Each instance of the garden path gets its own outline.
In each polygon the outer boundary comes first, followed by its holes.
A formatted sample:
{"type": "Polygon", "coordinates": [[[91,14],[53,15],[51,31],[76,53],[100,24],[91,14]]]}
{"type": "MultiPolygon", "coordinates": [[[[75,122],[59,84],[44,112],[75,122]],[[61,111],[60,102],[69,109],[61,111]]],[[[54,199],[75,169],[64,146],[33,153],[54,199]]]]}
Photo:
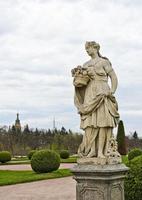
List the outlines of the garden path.
{"type": "MultiPolygon", "coordinates": [[[[17,170],[15,171],[19,170],[17,171],[22,170],[31,170],[31,165],[29,164],[18,164],[20,165],[16,164],[18,165],[0,165],[0,170],[17,170]]],[[[61,163],[60,165],[60,169],[65,168],[72,168],[73,167],[75,163],[61,163]]]]}
{"type": "Polygon", "coordinates": [[[1,186],[0,189],[0,200],[75,200],[75,179],[74,181],[72,177],[66,177],[64,178],[52,179],[34,182],[21,184],[6,186],[1,186]]]}

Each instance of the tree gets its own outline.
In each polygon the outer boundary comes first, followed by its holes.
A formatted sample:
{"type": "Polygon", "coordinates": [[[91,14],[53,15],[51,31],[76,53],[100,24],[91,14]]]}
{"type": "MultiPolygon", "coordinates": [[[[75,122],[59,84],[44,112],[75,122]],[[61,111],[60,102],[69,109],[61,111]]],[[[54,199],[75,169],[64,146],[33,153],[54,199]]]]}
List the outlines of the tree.
{"type": "Polygon", "coordinates": [[[30,133],[29,127],[28,124],[24,127],[24,131],[22,132],[26,133],[30,133]]]}
{"type": "Polygon", "coordinates": [[[63,127],[61,129],[61,133],[62,135],[66,135],[67,133],[66,129],[63,127]]]}
{"type": "Polygon", "coordinates": [[[20,131],[16,130],[14,125],[8,129],[7,127],[0,127],[0,150],[4,150],[9,151],[11,152],[13,156],[16,155],[27,155],[28,150],[37,149],[43,149],[47,148],[58,151],[63,150],[65,149],[70,151],[71,154],[77,153],[77,150],[82,140],[82,135],[77,133],[72,132],[71,130],[66,130],[63,126],[61,129],[57,129],[49,130],[51,129],[46,130],[42,129],[29,129],[28,125],[26,125],[23,130],[22,128],[20,131]]]}
{"type": "Polygon", "coordinates": [[[136,139],[138,139],[138,135],[136,131],[133,133],[133,138],[136,139]]]}
{"type": "Polygon", "coordinates": [[[122,155],[126,155],[127,153],[126,147],[125,132],[123,122],[121,119],[118,125],[117,137],[118,147],[118,152],[122,155]]]}

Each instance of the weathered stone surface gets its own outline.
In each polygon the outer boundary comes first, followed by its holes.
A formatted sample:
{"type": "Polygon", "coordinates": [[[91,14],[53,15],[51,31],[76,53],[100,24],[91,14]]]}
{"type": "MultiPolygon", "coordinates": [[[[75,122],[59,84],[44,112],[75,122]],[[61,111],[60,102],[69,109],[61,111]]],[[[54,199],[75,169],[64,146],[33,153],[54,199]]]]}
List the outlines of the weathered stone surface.
{"type": "Polygon", "coordinates": [[[103,158],[101,158],[97,157],[99,158],[94,157],[90,158],[85,157],[77,159],[77,163],[80,164],[86,164],[84,165],[89,164],[102,165],[111,164],[109,165],[116,164],[120,164],[122,162],[121,157],[116,156],[112,157],[114,156],[110,156],[103,158]]]}
{"type": "Polygon", "coordinates": [[[107,158],[98,158],[92,157],[94,158],[88,158],[85,157],[77,159],[77,163],[80,164],[92,164],[99,165],[97,164],[104,165],[107,163],[107,158]]]}
{"type": "Polygon", "coordinates": [[[128,170],[128,169],[124,164],[110,165],[86,165],[76,164],[72,170],[73,174],[74,174],[74,178],[77,182],[76,189],[76,199],[79,200],[124,200],[124,189],[123,180],[128,170]]]}
{"type": "Polygon", "coordinates": [[[77,160],[77,164],[72,170],[74,178],[77,182],[76,189],[76,196],[77,200],[124,200],[124,191],[123,180],[128,169],[125,165],[121,164],[122,163],[121,156],[118,152],[117,147],[117,143],[114,137],[113,132],[113,128],[117,126],[119,119],[118,107],[117,102],[114,96],[118,84],[117,77],[112,66],[110,62],[107,58],[101,56],[99,52],[100,48],[99,44],[93,41],[89,41],[91,42],[86,42],[85,47],[86,51],[91,58],[91,59],[83,64],[83,66],[78,66],[72,70],[72,76],[74,77],[73,84],[75,88],[75,97],[74,102],[80,116],[81,123],[80,126],[84,131],[83,140],[79,147],[78,152],[80,159],[77,160]],[[111,87],[107,84],[110,78],[111,87]]]}
{"type": "Polygon", "coordinates": [[[117,126],[119,119],[118,107],[117,102],[114,96],[118,84],[117,77],[113,68],[110,62],[107,58],[102,56],[99,52],[100,48],[100,45],[94,41],[89,41],[91,42],[86,42],[85,47],[86,51],[91,58],[81,66],[80,65],[72,69],[73,83],[75,90],[74,101],[78,111],[80,115],[81,122],[80,126],[84,131],[83,140],[79,147],[78,152],[79,157],[88,158],[86,159],[88,160],[82,159],[77,162],[82,163],[88,163],[105,164],[104,158],[111,157],[107,162],[111,164],[120,163],[121,159],[120,155],[117,151],[117,144],[114,140],[113,133],[113,128],[117,126]],[[93,158],[95,157],[99,159],[97,163],[95,158],[95,160],[87,159],[89,158],[93,158]],[[108,84],[109,80],[110,78],[111,88],[108,84]]]}

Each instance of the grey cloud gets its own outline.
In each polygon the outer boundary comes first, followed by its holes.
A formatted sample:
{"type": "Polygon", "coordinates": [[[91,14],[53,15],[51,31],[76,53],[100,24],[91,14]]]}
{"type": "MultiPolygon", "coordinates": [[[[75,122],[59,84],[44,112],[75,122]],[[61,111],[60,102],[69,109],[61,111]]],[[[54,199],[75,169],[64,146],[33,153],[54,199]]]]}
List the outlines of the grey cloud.
{"type": "Polygon", "coordinates": [[[120,109],[120,113],[126,123],[127,131],[134,129],[142,129],[140,120],[141,102],[142,97],[141,90],[141,72],[142,55],[141,30],[142,23],[141,16],[141,4],[138,0],[137,3],[128,1],[101,1],[95,0],[69,1],[65,0],[55,1],[33,1],[15,1],[10,0],[6,1],[0,1],[1,8],[4,8],[6,15],[9,10],[7,19],[2,11],[0,15],[2,20],[0,23],[2,34],[0,34],[0,84],[1,98],[0,102],[1,124],[11,123],[15,117],[17,111],[21,112],[21,119],[24,123],[28,122],[32,126],[47,127],[52,127],[52,119],[55,114],[60,126],[64,124],[70,128],[79,129],[79,117],[73,104],[73,94],[74,92],[70,70],[78,64],[83,64],[88,58],[84,48],[84,44],[86,40],[95,40],[99,42],[101,46],[101,53],[109,58],[119,78],[119,87],[116,96],[118,100],[120,109]]]}

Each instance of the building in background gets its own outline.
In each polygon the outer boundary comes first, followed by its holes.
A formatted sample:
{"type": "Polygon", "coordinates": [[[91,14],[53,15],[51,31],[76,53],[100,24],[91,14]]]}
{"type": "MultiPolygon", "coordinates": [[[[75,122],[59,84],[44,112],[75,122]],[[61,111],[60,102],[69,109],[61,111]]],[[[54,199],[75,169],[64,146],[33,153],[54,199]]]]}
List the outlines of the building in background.
{"type": "Polygon", "coordinates": [[[15,128],[17,131],[21,131],[21,125],[19,117],[19,113],[17,113],[17,117],[15,121],[15,128]]]}

